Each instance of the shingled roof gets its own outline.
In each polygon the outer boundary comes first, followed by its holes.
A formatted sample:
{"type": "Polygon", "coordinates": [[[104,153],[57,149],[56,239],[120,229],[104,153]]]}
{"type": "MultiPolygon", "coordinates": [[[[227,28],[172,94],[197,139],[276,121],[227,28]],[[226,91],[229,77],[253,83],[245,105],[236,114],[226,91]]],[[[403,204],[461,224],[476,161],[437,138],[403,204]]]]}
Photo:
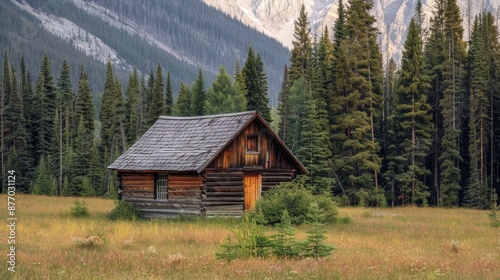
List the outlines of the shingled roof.
{"type": "MultiPolygon", "coordinates": [[[[107,168],[108,169],[138,171],[195,171],[200,172],[253,120],[257,117],[267,126],[255,110],[247,112],[208,116],[188,117],[181,117],[161,116],[145,134],[129,149],[107,168]]],[[[303,166],[294,158],[298,165],[303,166]]]]}

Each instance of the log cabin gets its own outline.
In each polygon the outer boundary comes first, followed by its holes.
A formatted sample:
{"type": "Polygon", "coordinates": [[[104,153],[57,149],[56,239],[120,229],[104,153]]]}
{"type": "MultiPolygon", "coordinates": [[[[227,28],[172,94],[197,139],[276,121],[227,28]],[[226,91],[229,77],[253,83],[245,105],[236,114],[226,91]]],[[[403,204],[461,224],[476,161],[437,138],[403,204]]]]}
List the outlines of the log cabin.
{"type": "Polygon", "coordinates": [[[181,117],[161,116],[136,143],[108,167],[118,173],[120,198],[138,207],[147,218],[166,218],[180,215],[229,216],[240,216],[247,210],[251,210],[262,193],[282,182],[290,181],[297,175],[308,172],[261,116],[255,111],[238,113],[192,117],[181,117]]]}

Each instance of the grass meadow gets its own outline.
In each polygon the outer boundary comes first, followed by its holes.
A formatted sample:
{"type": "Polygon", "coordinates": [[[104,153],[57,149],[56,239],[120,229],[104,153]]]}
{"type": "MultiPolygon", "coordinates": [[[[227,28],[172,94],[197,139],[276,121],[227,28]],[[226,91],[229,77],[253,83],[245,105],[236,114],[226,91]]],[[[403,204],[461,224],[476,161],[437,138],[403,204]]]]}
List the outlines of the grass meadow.
{"type": "MultiPolygon", "coordinates": [[[[22,195],[16,195],[16,273],[7,271],[8,237],[8,227],[0,226],[0,247],[2,263],[0,270],[0,279],[500,279],[500,228],[490,227],[486,211],[459,209],[417,208],[412,207],[379,209],[369,208],[339,208],[340,216],[350,216],[351,224],[329,225],[327,242],[336,247],[331,256],[318,261],[311,259],[299,260],[261,259],[239,260],[229,262],[216,259],[215,255],[220,249],[219,245],[237,224],[236,219],[199,219],[190,221],[172,220],[142,220],[134,222],[110,221],[105,216],[114,206],[114,201],[96,198],[85,199],[91,217],[75,219],[70,216],[70,209],[76,198],[68,198],[22,195]],[[79,246],[74,242],[75,238],[85,238],[89,235],[101,235],[105,243],[101,246],[91,247],[79,246]]],[[[0,217],[7,225],[7,195],[0,195],[0,200],[5,209],[0,209],[0,217]]],[[[307,226],[300,226],[296,232],[296,237],[303,240],[306,236],[307,226]]]]}

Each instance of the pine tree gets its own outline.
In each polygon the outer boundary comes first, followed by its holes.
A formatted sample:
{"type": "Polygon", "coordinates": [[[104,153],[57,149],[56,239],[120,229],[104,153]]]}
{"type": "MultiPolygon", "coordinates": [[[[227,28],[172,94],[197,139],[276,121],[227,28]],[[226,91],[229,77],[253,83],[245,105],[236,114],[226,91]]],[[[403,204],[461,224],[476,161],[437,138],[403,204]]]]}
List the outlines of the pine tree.
{"type": "Polygon", "coordinates": [[[140,106],[139,93],[140,93],[138,75],[137,71],[135,67],[133,72],[130,76],[128,82],[126,93],[127,99],[125,107],[126,109],[126,128],[127,142],[132,144],[138,139],[140,131],[140,106]]]}
{"type": "Polygon", "coordinates": [[[36,98],[34,104],[37,104],[38,110],[35,111],[33,127],[36,135],[34,140],[35,150],[35,161],[39,161],[42,156],[48,155],[48,153],[53,132],[52,128],[54,115],[56,108],[56,89],[51,72],[51,68],[50,61],[47,55],[42,56],[42,63],[39,76],[37,83],[37,87],[36,98]]]}
{"type": "Polygon", "coordinates": [[[173,111],[173,96],[171,80],[171,76],[170,71],[168,71],[167,76],[166,92],[165,101],[165,111],[166,115],[172,115],[173,111]]]}
{"type": "Polygon", "coordinates": [[[406,197],[410,197],[413,204],[420,203],[426,205],[428,197],[430,194],[428,188],[425,183],[425,177],[431,174],[425,166],[425,160],[429,151],[432,139],[432,127],[430,110],[431,108],[427,102],[427,98],[424,94],[430,86],[427,81],[430,80],[423,73],[423,58],[422,54],[423,50],[419,27],[418,27],[413,18],[410,23],[408,34],[404,46],[402,62],[397,91],[398,97],[398,102],[395,109],[396,116],[396,120],[400,128],[399,145],[402,149],[402,153],[398,156],[399,160],[403,166],[402,173],[397,175],[396,178],[401,188],[401,193],[406,197]]]}
{"type": "Polygon", "coordinates": [[[99,154],[98,147],[94,142],[91,153],[89,165],[88,176],[87,176],[90,188],[92,190],[91,195],[95,195],[102,196],[107,191],[103,187],[103,166],[101,158],[99,154]]]}
{"type": "Polygon", "coordinates": [[[293,47],[292,46],[291,65],[288,70],[290,86],[297,80],[302,76],[305,76],[307,81],[310,79],[310,73],[311,75],[309,64],[311,63],[312,47],[311,39],[310,35],[311,31],[310,24],[308,20],[308,15],[305,9],[304,3],[302,4],[299,15],[298,19],[294,21],[294,31],[292,43],[293,47]]]}
{"type": "Polygon", "coordinates": [[[442,97],[439,103],[443,120],[443,135],[441,140],[442,146],[441,154],[439,158],[441,180],[439,202],[440,206],[453,206],[458,205],[461,178],[460,163],[462,159],[460,152],[460,139],[461,123],[459,105],[463,98],[462,88],[465,59],[465,44],[463,41],[463,30],[460,12],[455,0],[446,0],[445,7],[444,27],[443,31],[444,35],[446,58],[443,65],[443,84],[442,97]]]}
{"type": "Polygon", "coordinates": [[[57,85],[57,106],[53,124],[54,124],[50,152],[49,160],[51,172],[56,177],[55,184],[56,184],[55,191],[55,195],[60,195],[60,190],[62,189],[63,179],[63,155],[68,146],[71,138],[70,118],[72,118],[72,86],[70,78],[70,66],[65,59],[60,71],[60,74],[57,85]]]}
{"type": "MultiPolygon", "coordinates": [[[[384,169],[382,174],[384,181],[385,190],[390,194],[390,201],[392,206],[394,206],[396,202],[396,187],[397,189],[396,174],[403,174],[403,167],[398,159],[399,155],[403,154],[403,150],[400,145],[401,141],[401,129],[396,108],[396,107],[399,102],[398,96],[395,94],[396,90],[396,81],[397,77],[396,72],[396,63],[391,58],[387,66],[385,82],[384,113],[384,126],[383,130],[385,134],[383,152],[384,156],[383,167],[384,169]]],[[[406,203],[404,199],[402,204],[406,203]]]]}
{"type": "Polygon", "coordinates": [[[158,119],[158,117],[165,114],[165,105],[164,90],[163,79],[162,68],[159,62],[158,63],[152,92],[152,96],[150,105],[148,106],[149,110],[148,119],[148,124],[151,125],[158,119]]]}
{"type": "Polygon", "coordinates": [[[241,112],[246,109],[246,99],[242,92],[237,90],[232,84],[231,77],[221,65],[219,68],[219,73],[216,78],[211,87],[208,91],[206,95],[206,112],[209,114],[217,114],[226,113],[241,112]]]}
{"type": "Polygon", "coordinates": [[[205,83],[202,71],[199,69],[197,78],[192,86],[192,97],[193,97],[192,101],[193,101],[192,105],[193,115],[196,116],[201,116],[205,115],[205,113],[206,107],[205,109],[206,96],[205,83]]]}
{"type": "Polygon", "coordinates": [[[335,65],[335,71],[336,79],[334,96],[332,100],[332,109],[338,116],[332,126],[333,131],[332,136],[334,143],[334,166],[348,182],[351,191],[355,192],[360,188],[378,189],[378,173],[380,169],[379,144],[376,138],[382,91],[382,74],[381,55],[376,40],[378,33],[374,26],[375,18],[368,13],[374,3],[360,0],[352,0],[346,18],[346,38],[341,42],[335,65]]]}
{"type": "Polygon", "coordinates": [[[470,107],[469,130],[470,140],[469,144],[470,170],[470,175],[465,194],[465,202],[471,207],[482,209],[487,208],[489,203],[488,196],[491,191],[493,185],[487,178],[493,175],[491,169],[486,168],[492,163],[488,162],[489,156],[491,162],[492,152],[491,147],[493,128],[492,102],[496,97],[496,88],[498,87],[495,74],[496,61],[498,61],[498,55],[500,50],[498,40],[498,31],[493,22],[494,20],[491,14],[484,13],[475,18],[473,27],[469,52],[469,68],[470,97],[469,101],[470,107]]]}
{"type": "Polygon", "coordinates": [[[312,93],[309,90],[307,94],[305,115],[302,121],[302,126],[300,134],[300,143],[298,151],[298,157],[302,161],[309,172],[308,179],[308,183],[314,187],[313,192],[317,194],[322,193],[331,193],[333,185],[333,179],[331,179],[330,169],[328,161],[331,157],[331,152],[328,146],[329,142],[328,125],[328,119],[319,117],[316,103],[312,93]]]}
{"type": "Polygon", "coordinates": [[[244,78],[247,91],[247,110],[256,110],[263,116],[266,121],[271,122],[270,111],[268,104],[269,100],[268,95],[268,84],[266,75],[264,71],[264,65],[262,59],[259,54],[255,56],[253,49],[250,45],[245,63],[242,71],[244,75],[244,78]]]}
{"type": "MultiPolygon", "coordinates": [[[[6,132],[6,128],[9,127],[9,123],[7,122],[8,114],[7,115],[8,110],[11,92],[12,83],[11,76],[11,68],[9,63],[8,58],[7,50],[4,50],[3,70],[2,77],[2,86],[0,90],[1,98],[0,104],[1,108],[0,123],[0,139],[1,165],[1,172],[2,178],[5,178],[6,172],[5,174],[6,168],[8,147],[6,138],[8,137],[6,132]]],[[[1,181],[2,189],[2,193],[4,193],[6,189],[5,185],[4,180],[1,181]]]]}
{"type": "Polygon", "coordinates": [[[181,81],[180,91],[178,95],[178,96],[176,104],[176,114],[179,116],[192,116],[192,102],[193,104],[191,92],[192,91],[188,88],[190,87],[182,82],[181,81]]]}
{"type": "Polygon", "coordinates": [[[334,247],[323,242],[327,239],[326,233],[328,232],[324,229],[325,223],[324,224],[325,215],[316,202],[312,202],[309,208],[307,215],[310,221],[311,229],[308,231],[307,240],[306,252],[304,253],[304,257],[311,257],[317,259],[329,256],[334,249],[334,247]]]}
{"type": "MultiPolygon", "coordinates": [[[[101,129],[100,135],[102,140],[102,145],[103,149],[106,148],[109,150],[112,145],[115,130],[114,126],[115,108],[115,83],[114,81],[112,64],[110,60],[108,60],[105,80],[104,89],[102,100],[102,108],[100,113],[101,129]]],[[[81,118],[77,113],[75,117],[77,121],[81,118]]],[[[76,130],[75,133],[76,136],[76,130]]]]}
{"type": "Polygon", "coordinates": [[[425,45],[424,56],[426,72],[431,78],[431,87],[428,92],[428,99],[432,109],[434,129],[433,142],[431,150],[430,169],[433,175],[432,178],[431,205],[438,205],[440,198],[440,182],[439,159],[441,152],[441,140],[443,132],[443,120],[440,111],[439,102],[442,97],[443,77],[443,65],[446,58],[444,49],[445,47],[443,25],[444,27],[444,10],[445,8],[443,0],[435,1],[433,16],[430,21],[429,37],[425,45]]]}
{"type": "Polygon", "coordinates": [[[286,145],[289,140],[289,131],[290,123],[289,125],[290,103],[289,98],[290,90],[290,86],[288,80],[288,69],[286,65],[284,67],[283,81],[282,82],[281,89],[278,96],[279,105],[278,106],[278,110],[280,118],[279,136],[283,140],[286,145]]]}
{"type": "Polygon", "coordinates": [[[272,241],[272,251],[274,255],[280,258],[291,258],[299,256],[299,247],[295,239],[295,228],[292,226],[290,217],[288,212],[285,208],[282,215],[281,222],[277,226],[277,231],[279,232],[271,237],[272,241]]]}
{"type": "Polygon", "coordinates": [[[44,195],[48,195],[50,194],[51,182],[51,178],[47,164],[45,158],[45,156],[42,156],[36,170],[36,179],[33,186],[32,192],[33,194],[44,195]]]}
{"type": "MultiPolygon", "coordinates": [[[[34,98],[33,93],[32,83],[29,71],[27,71],[24,56],[22,56],[20,65],[21,69],[21,83],[20,87],[22,100],[24,125],[27,136],[26,140],[27,146],[27,151],[30,155],[34,155],[34,146],[33,139],[35,139],[33,124],[33,116],[34,112],[33,99],[34,98]]],[[[23,159],[26,167],[24,179],[27,181],[24,185],[23,191],[28,191],[29,181],[33,179],[34,175],[35,164],[33,156],[27,156],[23,159]]]]}
{"type": "Polygon", "coordinates": [[[247,91],[245,81],[245,77],[243,72],[240,68],[239,62],[237,59],[235,63],[234,76],[234,83],[233,85],[237,91],[239,91],[242,95],[246,97],[247,93],[247,91]]]}
{"type": "Polygon", "coordinates": [[[289,97],[290,109],[289,113],[286,117],[286,121],[289,125],[288,136],[286,144],[289,149],[294,153],[296,153],[300,147],[300,143],[302,126],[302,121],[307,112],[306,104],[307,92],[307,83],[304,77],[302,77],[295,81],[290,89],[289,97]]]}

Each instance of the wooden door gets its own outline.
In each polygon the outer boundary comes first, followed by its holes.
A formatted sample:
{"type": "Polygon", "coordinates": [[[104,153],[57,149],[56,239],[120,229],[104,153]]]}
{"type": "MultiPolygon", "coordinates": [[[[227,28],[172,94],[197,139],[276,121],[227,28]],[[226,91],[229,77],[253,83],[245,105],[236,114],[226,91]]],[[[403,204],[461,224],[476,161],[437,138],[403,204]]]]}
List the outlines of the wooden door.
{"type": "Polygon", "coordinates": [[[244,177],[244,209],[246,210],[250,210],[254,209],[256,201],[261,195],[261,174],[245,174],[244,177]]]}

